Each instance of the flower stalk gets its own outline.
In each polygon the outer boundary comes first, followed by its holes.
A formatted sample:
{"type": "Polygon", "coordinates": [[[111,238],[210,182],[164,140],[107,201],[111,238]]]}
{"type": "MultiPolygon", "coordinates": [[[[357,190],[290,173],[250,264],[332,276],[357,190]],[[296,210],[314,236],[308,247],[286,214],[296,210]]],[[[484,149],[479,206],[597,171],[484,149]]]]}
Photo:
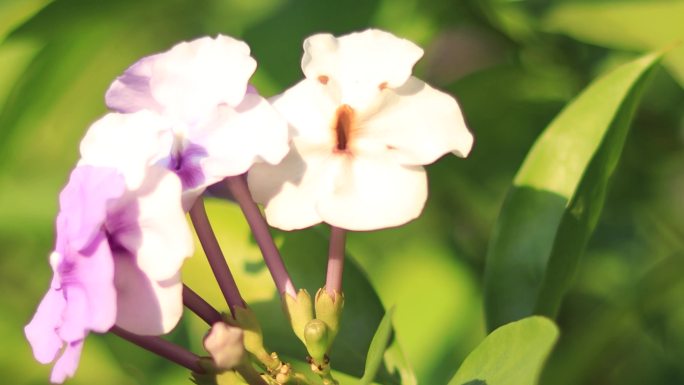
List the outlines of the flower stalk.
{"type": "Polygon", "coordinates": [[[326,292],[335,299],[336,293],[342,293],[342,277],[344,265],[345,250],[346,234],[346,230],[335,226],[331,226],[330,240],[329,245],[329,254],[326,279],[326,292]]]}
{"type": "Polygon", "coordinates": [[[252,197],[249,191],[244,175],[233,176],[225,179],[227,185],[229,190],[241,208],[250,227],[263,256],[265,262],[272,276],[279,293],[282,295],[287,294],[293,298],[297,298],[297,293],[269,230],[268,226],[252,197]]]}
{"type": "Polygon", "coordinates": [[[238,288],[212,229],[207,215],[203,200],[199,198],[192,207],[189,213],[196,232],[221,291],[233,315],[236,307],[245,307],[245,302],[241,296],[238,288]]]}
{"type": "Polygon", "coordinates": [[[186,285],[183,285],[183,304],[194,313],[198,316],[210,326],[217,322],[223,321],[222,320],[221,314],[200,296],[186,285]]]}
{"type": "Polygon", "coordinates": [[[180,346],[174,344],[159,337],[153,336],[141,336],[127,331],[117,326],[110,328],[110,332],[142,348],[158,355],[166,359],[184,367],[196,373],[203,373],[205,371],[199,363],[200,357],[180,346]]]}

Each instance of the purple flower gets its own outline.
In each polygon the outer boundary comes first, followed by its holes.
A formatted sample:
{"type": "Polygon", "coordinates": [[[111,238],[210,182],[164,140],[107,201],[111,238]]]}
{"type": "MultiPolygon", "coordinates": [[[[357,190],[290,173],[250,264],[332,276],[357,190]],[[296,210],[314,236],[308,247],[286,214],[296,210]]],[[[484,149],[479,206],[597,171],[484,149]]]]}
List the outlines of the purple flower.
{"type": "MultiPolygon", "coordinates": [[[[105,97],[109,108],[119,113],[136,114],[143,112],[156,116],[158,122],[151,125],[165,127],[164,146],[154,157],[160,164],[177,173],[183,183],[183,204],[187,210],[206,187],[227,177],[245,173],[255,162],[262,161],[277,164],[288,151],[287,123],[247,82],[257,66],[246,43],[220,34],[215,38],[206,37],[178,44],[166,52],[146,57],[133,64],[110,87],[105,97]]],[[[82,152],[95,142],[101,142],[96,135],[102,134],[101,130],[96,133],[89,133],[81,148],[82,152]]],[[[114,152],[113,157],[120,156],[121,147],[99,146],[92,152],[103,153],[114,152]]],[[[135,137],[127,137],[127,141],[136,141],[135,137]]]]}
{"type": "Polygon", "coordinates": [[[84,339],[89,331],[106,332],[114,325],[116,318],[116,291],[114,285],[114,263],[103,226],[107,213],[107,204],[123,195],[125,188],[123,177],[111,169],[80,167],[73,171],[69,182],[60,195],[60,212],[57,218],[57,239],[55,251],[49,256],[54,275],[50,288],[40,304],[32,320],[24,330],[38,361],[45,364],[53,361],[64,347],[63,352],[56,362],[51,375],[51,382],[60,383],[75,373],[84,339]]]}
{"type": "Polygon", "coordinates": [[[46,364],[56,360],[51,377],[52,382],[59,383],[72,376],[76,370],[85,338],[90,331],[105,333],[115,324],[137,334],[160,334],[170,331],[177,322],[182,312],[181,284],[179,272],[183,259],[192,253],[192,241],[180,203],[180,182],[174,174],[160,167],[148,171],[142,184],[136,189],[127,188],[125,177],[119,171],[112,168],[82,165],[74,169],[68,183],[60,195],[60,209],[57,219],[57,236],[55,249],[49,258],[54,274],[50,287],[25,331],[37,361],[46,364]]]}

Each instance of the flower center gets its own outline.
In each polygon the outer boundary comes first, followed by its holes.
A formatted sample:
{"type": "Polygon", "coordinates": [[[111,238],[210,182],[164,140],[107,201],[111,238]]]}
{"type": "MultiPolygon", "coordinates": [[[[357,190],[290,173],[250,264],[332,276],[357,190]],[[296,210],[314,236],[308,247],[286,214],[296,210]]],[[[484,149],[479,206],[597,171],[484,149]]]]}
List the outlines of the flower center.
{"type": "Polygon", "coordinates": [[[355,112],[351,106],[344,104],[337,108],[335,122],[333,126],[335,132],[336,142],[335,151],[340,152],[344,152],[348,151],[348,145],[351,138],[350,137],[353,128],[355,117],[355,112]]]}

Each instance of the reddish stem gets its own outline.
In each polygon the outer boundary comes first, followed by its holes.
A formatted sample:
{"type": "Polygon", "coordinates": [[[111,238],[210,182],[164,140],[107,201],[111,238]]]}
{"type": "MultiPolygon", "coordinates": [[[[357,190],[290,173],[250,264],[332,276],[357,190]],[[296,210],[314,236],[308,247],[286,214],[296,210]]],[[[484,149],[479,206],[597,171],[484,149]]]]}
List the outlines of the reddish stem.
{"type": "Polygon", "coordinates": [[[196,232],[221,291],[233,315],[235,307],[245,307],[245,303],[241,296],[238,288],[212,229],[206,212],[203,200],[200,197],[195,204],[191,208],[189,213],[196,232]]]}
{"type": "Polygon", "coordinates": [[[250,227],[263,256],[265,262],[272,276],[278,290],[281,295],[286,293],[296,299],[296,291],[278,250],[271,235],[267,224],[251,195],[243,175],[226,178],[226,183],[231,193],[240,206],[250,227]]]}
{"type": "Polygon", "coordinates": [[[331,295],[334,299],[335,292],[340,293],[342,292],[342,278],[344,263],[346,235],[346,230],[331,225],[331,229],[329,245],[329,256],[327,268],[326,283],[326,289],[329,295],[331,295]]]}
{"type": "Polygon", "coordinates": [[[183,285],[183,301],[184,305],[208,324],[212,325],[223,320],[219,312],[215,309],[200,296],[186,285],[183,285]]]}
{"type": "Polygon", "coordinates": [[[199,364],[199,358],[198,356],[182,347],[156,336],[141,336],[125,330],[117,326],[110,328],[110,332],[140,347],[158,355],[166,359],[182,366],[196,373],[204,373],[204,369],[199,364]]]}

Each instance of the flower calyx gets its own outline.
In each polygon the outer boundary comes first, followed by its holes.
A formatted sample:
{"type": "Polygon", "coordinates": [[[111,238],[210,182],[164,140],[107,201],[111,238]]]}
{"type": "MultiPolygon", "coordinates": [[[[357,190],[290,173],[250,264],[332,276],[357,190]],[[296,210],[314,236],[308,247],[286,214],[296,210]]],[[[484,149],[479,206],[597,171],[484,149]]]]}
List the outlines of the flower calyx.
{"type": "Polygon", "coordinates": [[[305,335],[304,334],[306,326],[314,317],[313,308],[313,303],[310,294],[304,289],[299,289],[296,299],[289,295],[283,295],[283,304],[284,310],[290,322],[292,328],[296,336],[306,345],[305,335]]]}

